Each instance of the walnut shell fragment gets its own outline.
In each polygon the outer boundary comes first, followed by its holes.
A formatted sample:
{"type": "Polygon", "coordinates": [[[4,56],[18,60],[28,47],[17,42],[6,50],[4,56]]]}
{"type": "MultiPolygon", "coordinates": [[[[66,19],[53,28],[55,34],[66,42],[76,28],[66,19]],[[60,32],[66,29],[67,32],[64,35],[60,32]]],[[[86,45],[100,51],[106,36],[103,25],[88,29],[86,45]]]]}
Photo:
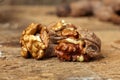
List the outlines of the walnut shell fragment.
{"type": "Polygon", "coordinates": [[[76,27],[76,26],[72,24],[66,23],[64,21],[60,21],[62,22],[59,22],[53,25],[52,26],[50,33],[50,37],[52,40],[54,44],[54,40],[56,45],[55,50],[55,52],[58,58],[63,61],[89,61],[94,58],[98,56],[99,56],[101,48],[101,40],[92,32],[87,31],[89,30],[82,30],[84,29],[78,30],[77,28],[79,27],[76,27]],[[60,29],[57,29],[58,28],[60,29]]]}
{"type": "Polygon", "coordinates": [[[46,28],[46,26],[39,24],[35,24],[33,23],[27,27],[22,33],[22,35],[20,39],[20,42],[22,47],[21,51],[21,55],[25,58],[34,57],[32,58],[38,59],[42,59],[45,55],[46,48],[48,47],[49,40],[49,36],[48,32],[46,28]]]}

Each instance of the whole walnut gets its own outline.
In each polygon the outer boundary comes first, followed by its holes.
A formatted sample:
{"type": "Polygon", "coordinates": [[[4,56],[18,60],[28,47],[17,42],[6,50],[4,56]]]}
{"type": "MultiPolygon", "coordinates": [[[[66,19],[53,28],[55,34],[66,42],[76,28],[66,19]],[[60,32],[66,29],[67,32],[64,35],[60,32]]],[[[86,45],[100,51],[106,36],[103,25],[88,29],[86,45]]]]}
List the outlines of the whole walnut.
{"type": "Polygon", "coordinates": [[[46,48],[48,47],[49,41],[49,36],[46,26],[39,24],[35,24],[33,23],[27,27],[22,33],[22,35],[20,39],[20,42],[22,47],[21,51],[21,55],[26,58],[32,57],[36,59],[42,59],[45,55],[46,48]]]}

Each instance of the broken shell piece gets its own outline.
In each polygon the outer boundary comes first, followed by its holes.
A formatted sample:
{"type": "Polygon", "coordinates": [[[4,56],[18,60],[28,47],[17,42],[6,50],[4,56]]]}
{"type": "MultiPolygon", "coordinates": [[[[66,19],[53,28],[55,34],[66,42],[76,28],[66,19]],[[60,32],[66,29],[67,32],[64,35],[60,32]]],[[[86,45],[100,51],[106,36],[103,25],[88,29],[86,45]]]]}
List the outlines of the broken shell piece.
{"type": "Polygon", "coordinates": [[[33,23],[30,25],[24,30],[20,39],[20,42],[22,47],[21,51],[21,55],[26,58],[32,57],[36,59],[42,59],[44,57],[47,46],[48,48],[49,41],[49,37],[48,32],[46,28],[46,26],[39,24],[35,24],[33,23]]]}

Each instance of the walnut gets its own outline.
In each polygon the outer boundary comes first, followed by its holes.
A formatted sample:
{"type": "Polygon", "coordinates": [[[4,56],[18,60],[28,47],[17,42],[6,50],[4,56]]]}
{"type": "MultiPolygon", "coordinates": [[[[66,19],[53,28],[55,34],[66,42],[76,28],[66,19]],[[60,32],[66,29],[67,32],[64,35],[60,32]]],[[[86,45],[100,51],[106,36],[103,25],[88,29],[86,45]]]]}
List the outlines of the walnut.
{"type": "Polygon", "coordinates": [[[55,48],[55,52],[60,60],[69,61],[89,61],[93,58],[97,56],[98,56],[99,52],[99,51],[96,50],[96,45],[92,44],[87,44],[89,43],[84,40],[82,40],[82,37],[80,40],[70,39],[72,38],[68,38],[64,40],[59,43],[55,48]]]}
{"type": "Polygon", "coordinates": [[[92,14],[92,7],[90,3],[90,0],[86,1],[88,0],[83,0],[79,1],[70,3],[70,10],[71,8],[70,16],[76,17],[83,16],[88,16],[92,14]]]}
{"type": "Polygon", "coordinates": [[[74,30],[69,32],[69,29],[68,32],[66,27],[65,29],[64,29],[60,31],[61,33],[65,31],[67,32],[63,34],[65,35],[61,35],[59,35],[65,38],[60,39],[57,39],[57,44],[59,45],[56,45],[55,50],[55,52],[58,58],[63,61],[90,61],[90,60],[95,58],[100,55],[101,45],[101,41],[94,33],[87,30],[80,29],[82,30],[76,29],[72,29],[74,30]],[[77,36],[78,37],[74,36],[77,32],[77,36]],[[66,33],[68,35],[66,36],[66,33]],[[64,36],[65,36],[67,37],[65,37],[64,36]]]}
{"type": "Polygon", "coordinates": [[[65,3],[58,6],[57,6],[56,10],[57,16],[61,17],[72,16],[76,17],[81,16],[83,16],[91,14],[92,10],[91,8],[92,8],[90,4],[90,1],[82,0],[81,1],[73,2],[69,4],[65,4],[65,3]]]}
{"type": "Polygon", "coordinates": [[[120,24],[120,0],[79,0],[79,1],[68,3],[70,4],[64,4],[64,5],[62,4],[57,7],[57,15],[61,17],[64,16],[64,17],[69,16],[75,17],[86,16],[94,16],[100,20],[103,21],[108,21],[116,24],[120,24]]]}
{"type": "Polygon", "coordinates": [[[35,24],[33,23],[27,27],[22,33],[22,35],[20,39],[20,42],[22,47],[21,51],[21,55],[26,58],[31,57],[35,58],[36,59],[42,59],[45,55],[46,48],[48,47],[49,40],[49,36],[47,30],[45,26],[40,24],[35,24]]]}
{"type": "Polygon", "coordinates": [[[20,39],[20,42],[22,47],[21,51],[21,55],[26,58],[31,57],[35,58],[36,59],[42,59],[48,57],[57,56],[60,60],[65,61],[90,61],[90,60],[95,58],[100,55],[101,47],[101,41],[94,33],[87,30],[79,29],[74,25],[70,23],[65,23],[65,21],[61,21],[54,24],[52,24],[47,27],[41,24],[32,24],[30,25],[24,30],[20,39]]]}
{"type": "Polygon", "coordinates": [[[56,11],[57,16],[64,17],[68,16],[71,11],[70,6],[69,4],[61,4],[63,5],[58,5],[56,11]]]}
{"type": "Polygon", "coordinates": [[[85,43],[81,40],[77,42],[79,43],[75,44],[74,42],[72,43],[71,41],[69,42],[70,41],[66,42],[68,41],[64,42],[60,42],[55,48],[55,52],[60,60],[65,61],[89,61],[90,58],[91,57],[84,52],[84,47],[85,43]]]}

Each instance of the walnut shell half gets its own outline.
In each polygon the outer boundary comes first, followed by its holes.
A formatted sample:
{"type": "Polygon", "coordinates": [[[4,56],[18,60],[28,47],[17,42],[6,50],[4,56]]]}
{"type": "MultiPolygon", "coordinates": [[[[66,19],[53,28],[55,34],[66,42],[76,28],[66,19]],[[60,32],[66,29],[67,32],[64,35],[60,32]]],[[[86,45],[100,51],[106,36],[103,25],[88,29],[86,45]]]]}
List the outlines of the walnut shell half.
{"type": "MultiPolygon", "coordinates": [[[[61,35],[58,35],[58,37],[62,37],[61,39],[57,39],[56,38],[57,42],[55,49],[55,52],[58,58],[63,61],[90,61],[90,60],[95,58],[99,56],[100,55],[101,47],[101,41],[94,33],[87,30],[79,29],[72,29],[72,30],[67,27],[65,27],[65,28],[59,31],[60,34],[61,32],[61,35]],[[63,36],[62,34],[63,32],[64,34],[63,36]],[[76,34],[77,36],[77,37],[75,36],[76,34]]],[[[72,23],[71,25],[73,25],[72,23]]]]}
{"type": "Polygon", "coordinates": [[[46,28],[46,26],[39,24],[35,24],[33,23],[27,27],[22,33],[22,35],[20,39],[20,42],[22,47],[21,51],[21,55],[25,58],[34,57],[32,58],[38,59],[42,59],[45,55],[46,48],[48,47],[49,41],[49,37],[48,32],[46,28]]]}

